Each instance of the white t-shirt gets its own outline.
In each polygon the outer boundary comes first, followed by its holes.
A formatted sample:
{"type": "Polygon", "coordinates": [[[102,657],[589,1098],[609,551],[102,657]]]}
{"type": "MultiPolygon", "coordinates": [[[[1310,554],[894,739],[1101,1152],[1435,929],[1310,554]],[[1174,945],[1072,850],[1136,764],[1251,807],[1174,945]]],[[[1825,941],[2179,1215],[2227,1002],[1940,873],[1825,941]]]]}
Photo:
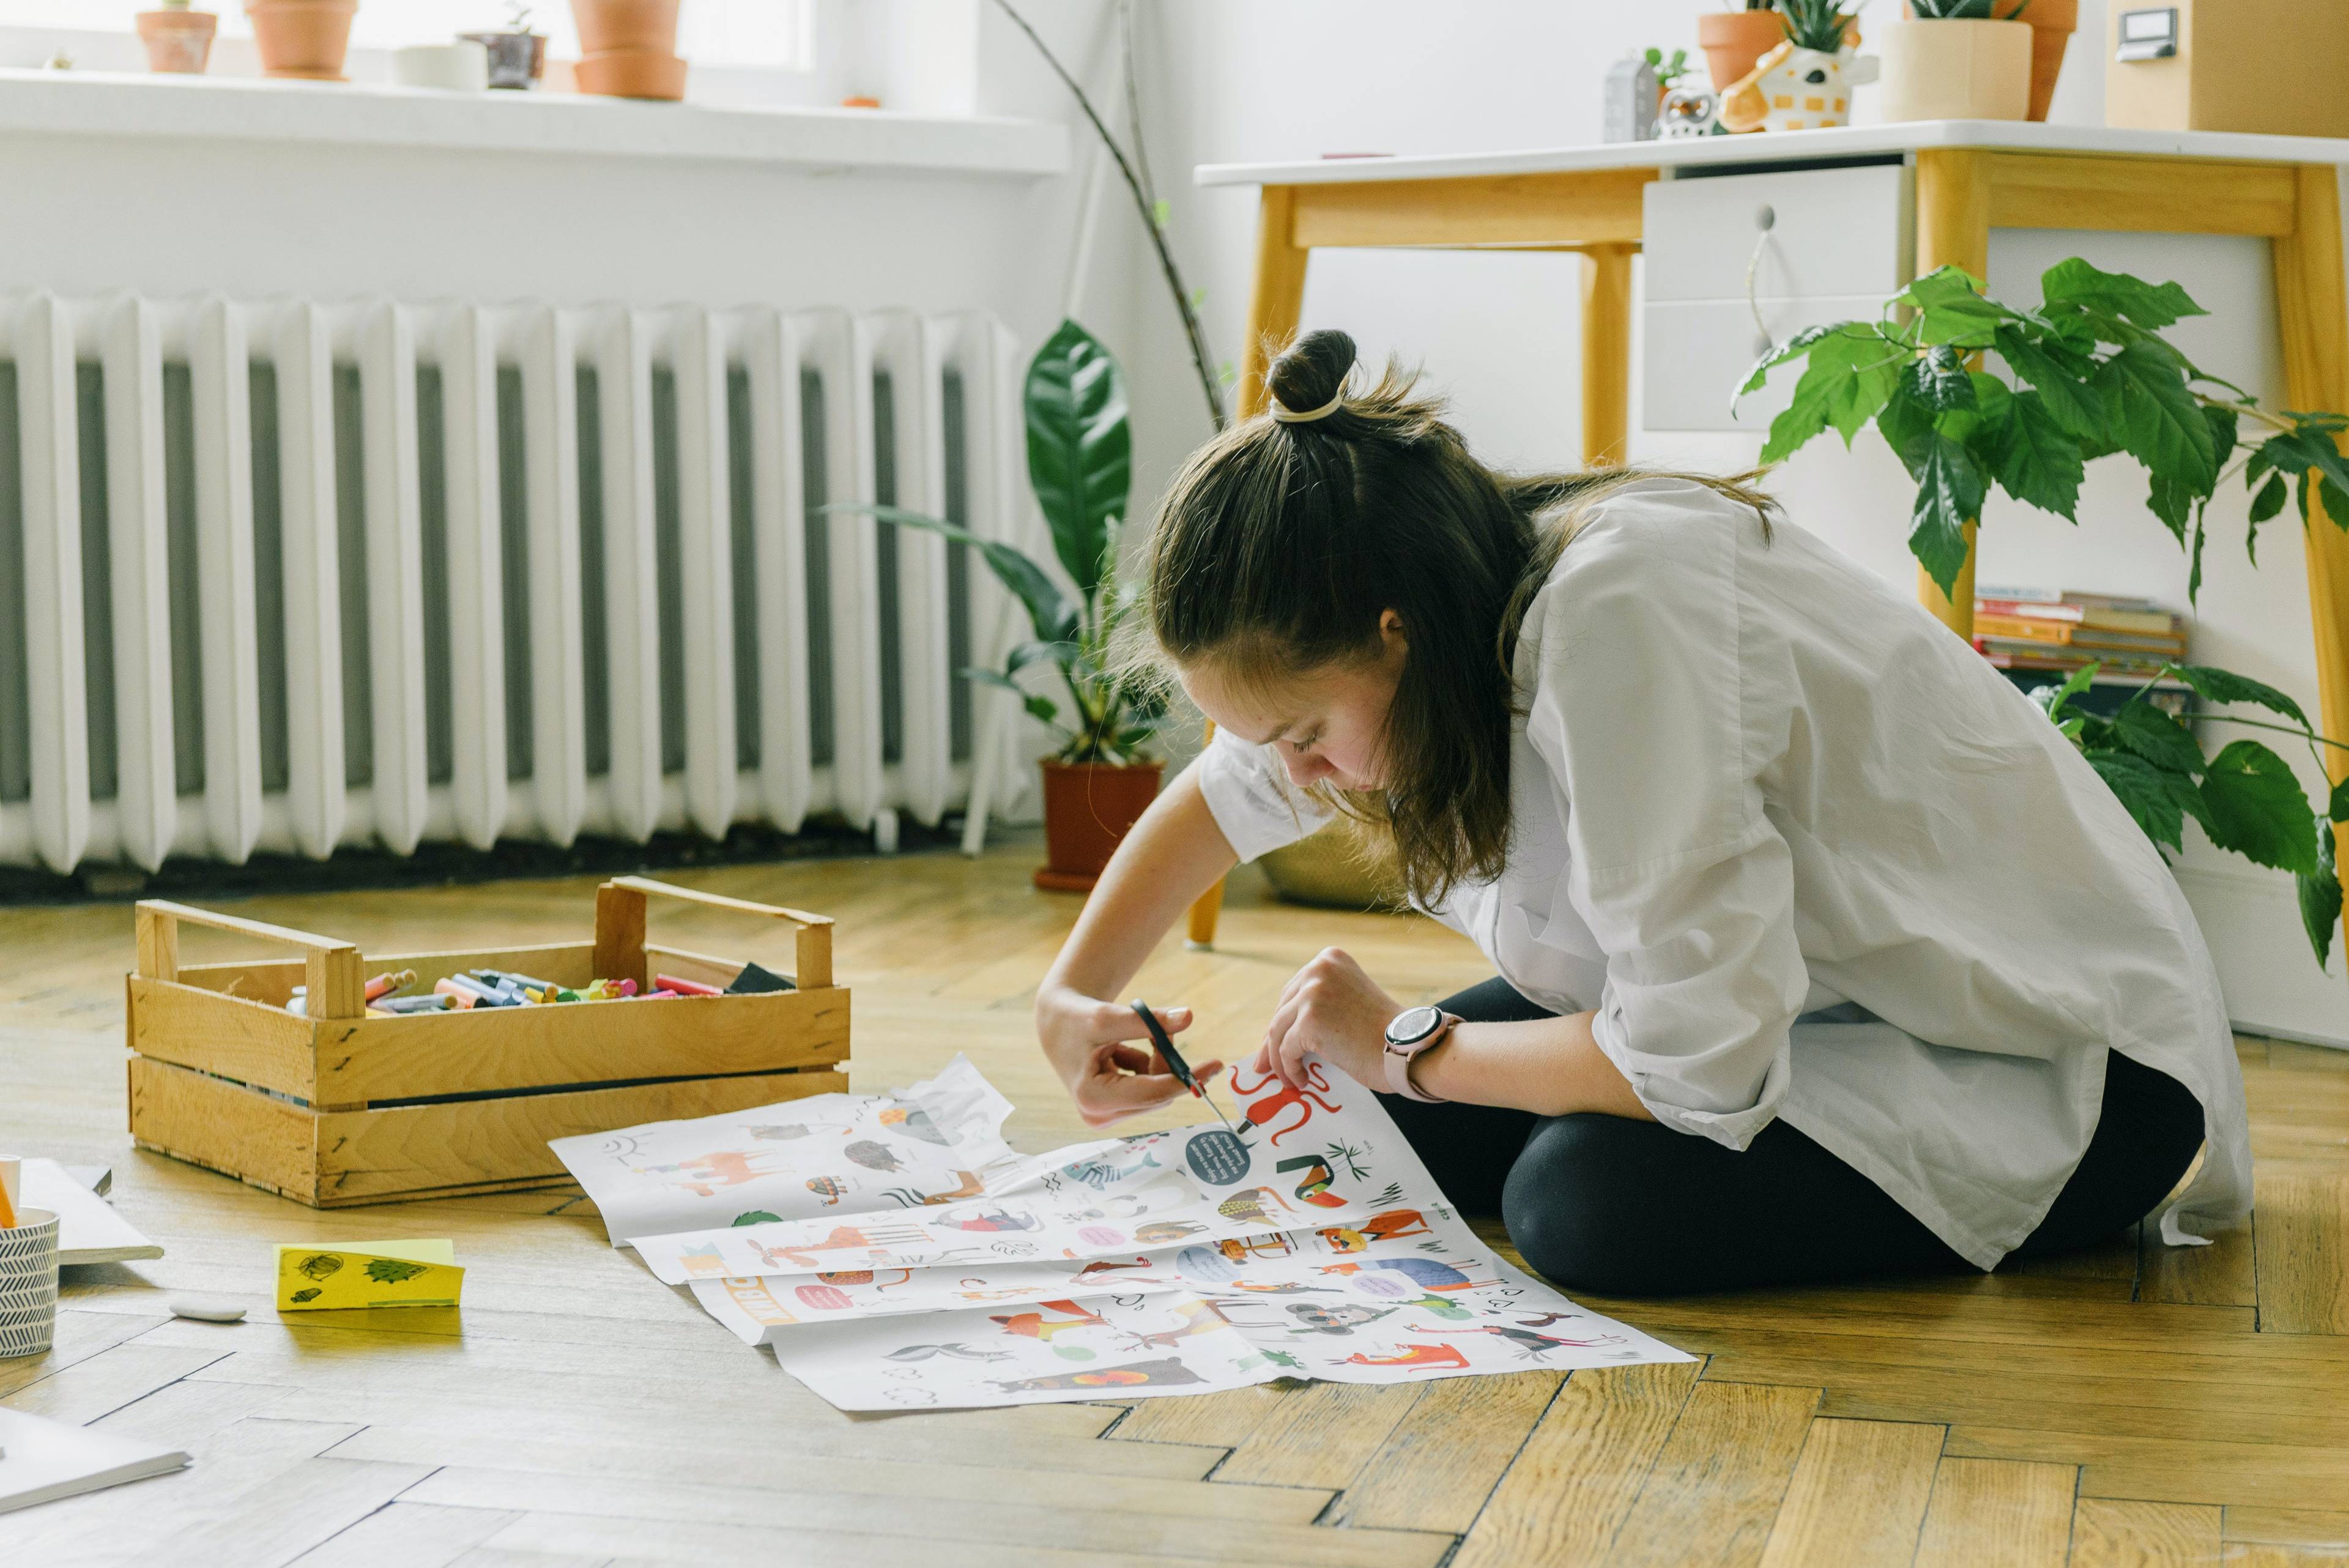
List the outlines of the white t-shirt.
{"type": "MultiPolygon", "coordinates": [[[[1519,992],[1558,1012],[1595,1010],[1595,1039],[1661,1124],[1740,1149],[1779,1116],[1870,1178],[1960,1253],[1987,1270],[2035,1229],[2084,1153],[2099,1117],[2107,1046],[2178,1080],[2205,1107],[2208,1155],[2162,1226],[2173,1243],[2224,1228],[2249,1212],[2251,1166],[2241,1079],[2213,966],[2190,911],[2157,848],[2034,704],[1920,607],[1800,528],[1778,521],[1767,541],[1751,509],[1685,481],[1650,480],[1603,501],[1529,606],[1514,666],[1526,716],[1512,727],[1513,841],[1506,868],[1494,883],[1460,887],[1431,914],[1471,938],[1519,992]]],[[[1327,819],[1268,749],[1220,733],[1195,764],[1209,810],[1243,860],[1293,841],[1327,819]]]]}

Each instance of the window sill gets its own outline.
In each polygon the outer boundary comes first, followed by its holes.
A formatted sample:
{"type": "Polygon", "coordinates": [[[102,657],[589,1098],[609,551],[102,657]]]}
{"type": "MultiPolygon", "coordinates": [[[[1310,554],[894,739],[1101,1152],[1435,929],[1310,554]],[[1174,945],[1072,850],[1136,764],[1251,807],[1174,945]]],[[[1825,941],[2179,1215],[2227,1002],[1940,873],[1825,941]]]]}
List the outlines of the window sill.
{"type": "Polygon", "coordinates": [[[993,118],[935,118],[876,110],[654,104],[566,94],[498,92],[475,95],[363,84],[322,84],[243,78],[0,69],[0,135],[74,135],[254,141],[600,157],[659,158],[762,163],[823,170],[959,173],[1028,178],[1062,173],[1070,166],[1066,129],[1055,122],[993,118]]]}

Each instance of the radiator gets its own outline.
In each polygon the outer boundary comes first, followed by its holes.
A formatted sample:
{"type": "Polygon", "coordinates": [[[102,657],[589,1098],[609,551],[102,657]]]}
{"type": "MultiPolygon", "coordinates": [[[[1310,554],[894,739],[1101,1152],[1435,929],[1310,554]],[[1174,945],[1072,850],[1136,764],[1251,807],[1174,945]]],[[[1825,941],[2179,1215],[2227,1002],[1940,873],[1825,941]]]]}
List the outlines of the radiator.
{"type": "Polygon", "coordinates": [[[1018,794],[1011,745],[975,746],[977,723],[1013,723],[1009,704],[980,703],[957,674],[999,618],[1000,589],[958,545],[821,507],[827,502],[883,502],[951,516],[983,537],[1027,541],[1036,526],[1022,499],[1017,362],[1007,329],[986,315],[440,304],[67,298],[40,293],[0,300],[0,861],[67,871],[92,860],[157,867],[168,855],[242,862],[259,850],[322,857],[348,844],[410,853],[419,842],[724,832],[747,820],[789,831],[824,813],[893,843],[900,811],[926,826],[966,799],[975,754],[1003,758],[994,797],[1018,794]]]}

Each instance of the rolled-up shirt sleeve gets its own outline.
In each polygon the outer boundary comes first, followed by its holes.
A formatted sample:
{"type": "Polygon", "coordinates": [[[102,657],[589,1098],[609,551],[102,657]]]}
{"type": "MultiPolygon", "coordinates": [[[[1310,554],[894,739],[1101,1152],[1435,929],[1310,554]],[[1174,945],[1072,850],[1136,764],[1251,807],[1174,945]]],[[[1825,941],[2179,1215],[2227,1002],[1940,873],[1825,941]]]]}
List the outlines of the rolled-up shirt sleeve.
{"type": "MultiPolygon", "coordinates": [[[[1528,735],[1557,778],[1569,843],[1568,892],[1604,951],[1606,978],[1592,1025],[1597,1043],[1660,1123],[1741,1150],[1775,1115],[1789,1083],[1791,1028],[1809,984],[1795,926],[1792,852],[1765,813],[1755,756],[1775,724],[1748,711],[1734,560],[1715,570],[1673,568],[1633,530],[1626,537],[1576,544],[1546,593],[1540,667],[1528,714],[1528,735]]],[[[1726,537],[1690,539],[1690,548],[1735,547],[1726,537]]]]}
{"type": "Polygon", "coordinates": [[[1329,806],[1292,786],[1282,765],[1268,747],[1247,742],[1219,730],[1192,765],[1210,813],[1239,859],[1244,863],[1305,837],[1336,815],[1329,806]]]}

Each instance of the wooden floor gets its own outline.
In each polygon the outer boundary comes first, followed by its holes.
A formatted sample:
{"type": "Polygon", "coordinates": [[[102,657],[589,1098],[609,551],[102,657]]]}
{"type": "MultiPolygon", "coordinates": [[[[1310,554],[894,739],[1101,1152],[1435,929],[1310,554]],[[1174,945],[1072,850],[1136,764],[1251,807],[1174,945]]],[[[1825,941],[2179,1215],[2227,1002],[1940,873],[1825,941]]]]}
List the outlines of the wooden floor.
{"type": "MultiPolygon", "coordinates": [[[[2349,1563],[2349,1054],[2244,1040],[2259,1171],[2257,1230],[2192,1252],[2121,1246],[2022,1272],[1853,1290],[1600,1306],[1705,1357],[1702,1364],[1444,1381],[1410,1386],[1280,1386],[1199,1397],[872,1418],[841,1416],[612,1249],[583,1199],[560,1191],[319,1214],[129,1147],[122,1122],[121,975],[132,955],[127,908],[0,911],[0,1148],[113,1165],[117,1206],[170,1251],[160,1262],[72,1272],[54,1355],[0,1366],[7,1406],[185,1446],[199,1461],[185,1474],[0,1518],[0,1563],[556,1568],[586,1563],[1016,1565],[1236,1563],[1484,1568],[1532,1564],[2007,1565],[2349,1563]],[[462,1310],[277,1317],[267,1307],[272,1241],[451,1235],[469,1271],[462,1310]],[[231,1327],[172,1320],[162,1303],[178,1289],[242,1297],[252,1315],[231,1327]]],[[[1028,1036],[1029,996],[1076,903],[1028,889],[1029,848],[972,863],[943,857],[733,869],[685,879],[839,916],[859,1087],[895,1085],[967,1050],[1020,1107],[1010,1133],[1030,1150],[1082,1136],[1028,1036]]],[[[1228,1051],[1250,1043],[1289,971],[1322,945],[1346,945],[1401,995],[1431,998],[1485,972],[1465,943],[1424,921],[1269,907],[1240,881],[1216,955],[1162,949],[1138,989],[1200,1007],[1200,1037],[1228,1051]]],[[[588,924],[589,883],[264,899],[251,912],[386,951],[569,938],[588,924]]],[[[700,911],[666,918],[660,931],[738,950],[740,929],[700,911]]],[[[238,956],[231,940],[189,932],[185,960],[238,956]]]]}

